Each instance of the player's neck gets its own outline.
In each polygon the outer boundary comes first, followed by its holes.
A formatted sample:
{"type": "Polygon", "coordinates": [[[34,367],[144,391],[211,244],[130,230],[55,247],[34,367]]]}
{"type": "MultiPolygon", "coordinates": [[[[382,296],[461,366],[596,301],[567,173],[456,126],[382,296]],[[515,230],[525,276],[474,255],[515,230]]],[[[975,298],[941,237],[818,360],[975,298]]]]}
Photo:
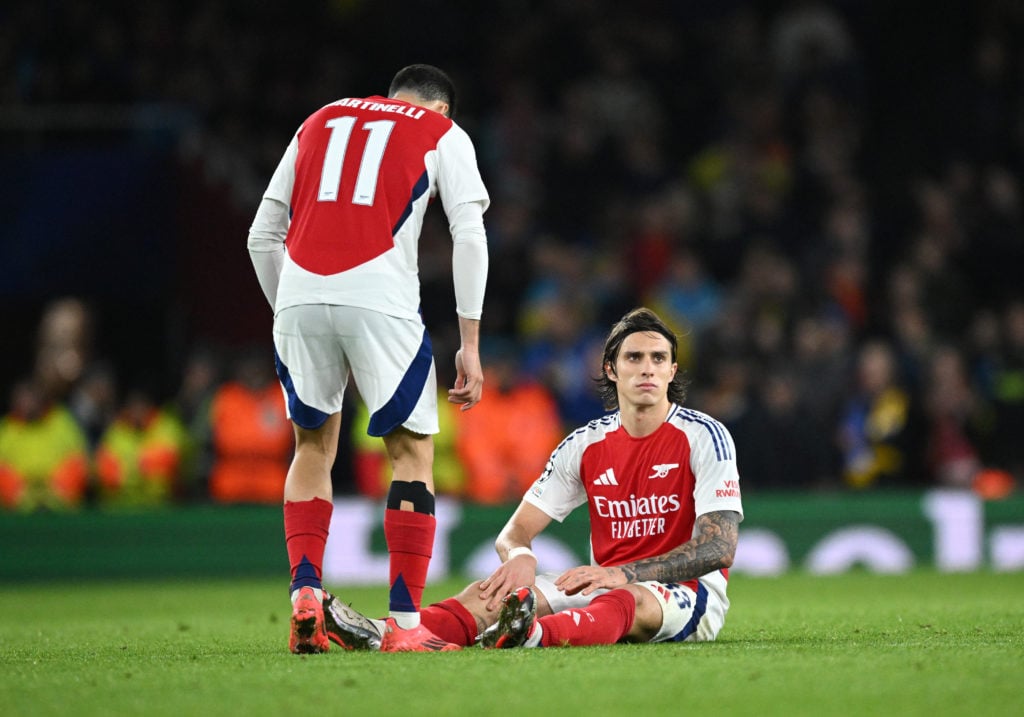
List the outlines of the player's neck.
{"type": "Polygon", "coordinates": [[[664,422],[670,408],[670,404],[667,400],[650,405],[634,405],[626,404],[620,406],[620,420],[623,427],[630,436],[636,438],[645,437],[655,432],[664,422]]]}

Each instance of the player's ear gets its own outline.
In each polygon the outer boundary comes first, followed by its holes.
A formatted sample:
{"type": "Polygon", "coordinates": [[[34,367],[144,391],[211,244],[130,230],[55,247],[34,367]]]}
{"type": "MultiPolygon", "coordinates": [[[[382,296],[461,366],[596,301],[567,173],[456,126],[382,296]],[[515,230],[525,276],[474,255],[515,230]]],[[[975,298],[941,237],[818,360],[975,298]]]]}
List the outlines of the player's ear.
{"type": "Polygon", "coordinates": [[[611,362],[606,361],[603,367],[603,370],[606,377],[613,382],[617,382],[617,377],[615,373],[614,368],[611,362]]]}

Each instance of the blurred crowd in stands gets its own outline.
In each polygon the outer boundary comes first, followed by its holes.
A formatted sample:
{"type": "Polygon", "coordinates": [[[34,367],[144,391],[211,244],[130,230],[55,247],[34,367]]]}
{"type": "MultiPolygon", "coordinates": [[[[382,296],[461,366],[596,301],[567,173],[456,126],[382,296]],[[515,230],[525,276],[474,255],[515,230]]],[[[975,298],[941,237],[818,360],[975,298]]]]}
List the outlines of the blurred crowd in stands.
{"type": "MultiPolygon", "coordinates": [[[[160,387],[144,378],[123,384],[107,362],[95,358],[89,308],[80,299],[66,298],[54,301],[41,318],[33,373],[13,385],[9,411],[0,421],[0,506],[14,511],[64,510],[92,504],[108,507],[140,507],[199,501],[280,504],[293,446],[292,424],[286,419],[283,393],[274,373],[272,350],[265,346],[229,351],[200,347],[184,360],[179,385],[174,395],[162,400],[160,387]]],[[[465,415],[445,401],[446,387],[440,391],[441,428],[435,448],[435,484],[440,493],[486,504],[515,502],[538,474],[564,431],[553,392],[520,374],[512,347],[491,346],[487,349],[488,379],[482,403],[465,415]]],[[[382,440],[366,435],[369,413],[353,392],[347,408],[343,444],[335,478],[337,492],[383,499],[390,479],[382,440]]]]}
{"type": "MultiPolygon", "coordinates": [[[[309,110],[345,94],[378,94],[401,63],[426,60],[450,69],[464,95],[461,122],[474,138],[493,202],[486,218],[492,260],[484,322],[487,393],[479,406],[461,415],[443,402],[436,475],[439,492],[488,503],[516,501],[566,431],[603,413],[594,389],[603,335],[623,312],[641,303],[657,310],[682,336],[679,364],[692,380],[687,404],[721,419],[734,434],[745,492],[786,489],[836,491],[957,486],[998,499],[1024,478],[1024,4],[988,0],[936,9],[927,32],[886,2],[622,3],[598,0],[464,4],[425,1],[404,5],[364,2],[301,3],[274,11],[231,2],[65,3],[56,19],[41,2],[8,11],[0,28],[0,65],[0,99],[6,106],[77,102],[171,102],[196,113],[199,128],[181,139],[182,157],[202,158],[212,180],[230,181],[243,212],[252,212],[288,138],[309,110]]],[[[13,386],[0,432],[0,502],[13,509],[196,500],[278,503],[292,442],[268,346],[224,347],[212,336],[190,348],[171,396],[119,377],[90,339],[88,304],[74,298],[53,301],[40,321],[33,374],[13,386]]],[[[439,211],[427,222],[421,242],[424,315],[434,339],[441,387],[448,386],[455,345],[447,227],[439,211]]],[[[353,394],[336,476],[337,490],[380,497],[386,485],[381,442],[364,436],[365,413],[353,394]]],[[[242,236],[219,239],[245,246],[242,236]]]]}

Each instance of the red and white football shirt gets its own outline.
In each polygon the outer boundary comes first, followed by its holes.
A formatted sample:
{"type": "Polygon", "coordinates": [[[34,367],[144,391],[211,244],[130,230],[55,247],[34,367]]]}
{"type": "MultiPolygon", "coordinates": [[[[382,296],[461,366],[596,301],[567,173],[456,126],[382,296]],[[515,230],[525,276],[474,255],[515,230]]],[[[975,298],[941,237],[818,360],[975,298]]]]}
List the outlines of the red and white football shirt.
{"type": "Polygon", "coordinates": [[[596,565],[613,566],[662,554],[692,539],[697,515],[729,509],[743,516],[734,443],[727,429],[718,421],[701,412],[673,405],[660,429],[643,438],[633,438],[622,428],[618,412],[597,419],[572,433],[555,449],[542,475],[527,492],[523,499],[560,522],[575,508],[587,502],[590,516],[592,552],[596,565]]]}
{"type": "Polygon", "coordinates": [[[438,113],[402,101],[377,96],[366,98],[346,98],[325,106],[305,120],[290,143],[264,195],[290,207],[291,219],[285,242],[286,250],[274,311],[301,304],[334,304],[367,308],[402,318],[417,319],[419,310],[418,241],[426,208],[439,195],[446,212],[461,203],[480,202],[485,210],[489,200],[477,166],[475,152],[467,134],[451,120],[438,113]]]}

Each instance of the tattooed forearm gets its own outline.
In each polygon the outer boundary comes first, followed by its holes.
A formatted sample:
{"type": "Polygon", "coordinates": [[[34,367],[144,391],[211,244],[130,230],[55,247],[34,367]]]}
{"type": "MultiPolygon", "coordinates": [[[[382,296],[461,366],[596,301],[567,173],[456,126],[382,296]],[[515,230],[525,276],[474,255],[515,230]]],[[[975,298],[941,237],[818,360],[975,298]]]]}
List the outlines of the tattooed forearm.
{"type": "Polygon", "coordinates": [[[697,533],[690,541],[664,554],[619,566],[630,583],[651,580],[662,582],[677,582],[696,578],[713,571],[731,566],[737,545],[739,514],[733,511],[718,511],[699,516],[696,523],[697,533]]]}

